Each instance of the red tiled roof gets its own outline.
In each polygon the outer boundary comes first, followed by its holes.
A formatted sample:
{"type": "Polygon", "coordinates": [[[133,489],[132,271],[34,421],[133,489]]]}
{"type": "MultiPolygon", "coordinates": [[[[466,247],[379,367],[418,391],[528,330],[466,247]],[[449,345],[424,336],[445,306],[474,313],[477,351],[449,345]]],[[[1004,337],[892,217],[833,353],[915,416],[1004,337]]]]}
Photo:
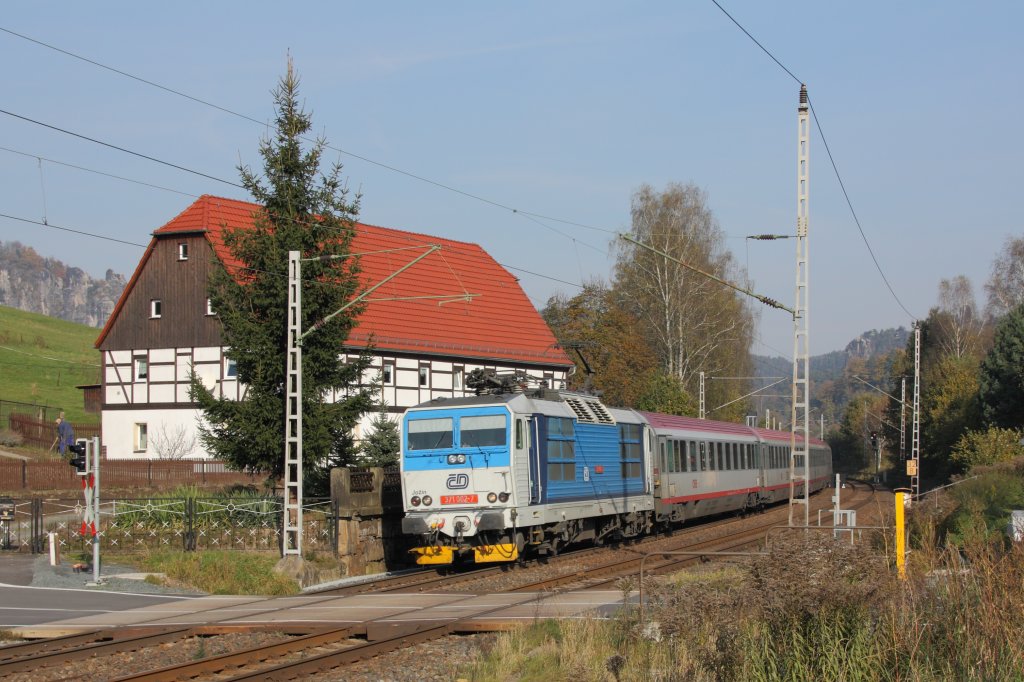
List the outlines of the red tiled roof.
{"type": "MultiPolygon", "coordinates": [[[[369,295],[369,302],[350,335],[348,345],[355,347],[365,346],[371,338],[376,349],[445,355],[569,367],[573,363],[556,344],[556,339],[514,278],[478,245],[392,229],[357,223],[351,251],[362,254],[360,276],[365,287],[376,284],[424,251],[415,249],[386,253],[380,251],[437,244],[443,247],[369,295]],[[479,294],[470,300],[447,301],[440,305],[437,299],[403,300],[375,300],[389,298],[460,295],[479,294]]],[[[259,204],[204,195],[165,225],[153,232],[155,239],[166,234],[202,231],[225,266],[242,265],[230,257],[221,239],[222,227],[250,227],[259,204]]],[[[113,321],[152,248],[152,243],[112,314],[113,321]]],[[[100,345],[110,326],[109,321],[96,343],[100,345]]]]}

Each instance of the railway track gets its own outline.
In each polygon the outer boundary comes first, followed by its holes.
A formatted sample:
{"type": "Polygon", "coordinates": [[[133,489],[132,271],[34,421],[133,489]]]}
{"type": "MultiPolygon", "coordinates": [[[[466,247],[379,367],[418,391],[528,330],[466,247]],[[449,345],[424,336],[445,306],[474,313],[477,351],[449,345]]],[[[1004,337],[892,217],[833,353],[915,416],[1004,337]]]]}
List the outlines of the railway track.
{"type": "MultiPolygon", "coordinates": [[[[482,618],[508,608],[508,604],[485,610],[476,610],[462,618],[394,623],[395,613],[357,625],[335,628],[291,626],[268,642],[240,650],[110,679],[127,680],[163,680],[212,679],[222,680],[297,679],[319,671],[341,667],[384,653],[451,634],[508,628],[511,623],[481,622],[482,618]]],[[[552,558],[550,563],[580,564],[585,556],[588,561],[599,555],[615,554],[614,560],[602,562],[555,577],[524,583],[502,590],[511,593],[549,593],[575,589],[607,589],[624,576],[636,576],[644,556],[666,552],[665,556],[647,560],[645,571],[649,574],[680,570],[701,560],[700,556],[669,556],[668,551],[707,552],[731,551],[763,542],[769,529],[778,524],[778,508],[767,513],[763,522],[713,539],[690,541],[686,531],[669,536],[676,541],[667,546],[665,537],[650,538],[610,553],[607,548],[582,550],[552,558]]],[[[65,673],[81,660],[106,657],[128,651],[144,652],[150,647],[157,647],[239,628],[214,624],[201,627],[137,628],[115,631],[97,631],[0,648],[0,678],[19,673],[31,673],[31,679],[62,679],[79,676],[65,673]]],[[[307,604],[330,601],[344,595],[371,592],[424,592],[487,579],[504,571],[498,566],[446,576],[427,571],[396,576],[373,583],[315,592],[307,604]]],[[[850,506],[858,508],[870,503],[873,491],[859,485],[850,506]]],[[[738,521],[723,519],[691,529],[725,531],[738,521]]],[[[456,603],[474,598],[470,593],[456,603]]]]}

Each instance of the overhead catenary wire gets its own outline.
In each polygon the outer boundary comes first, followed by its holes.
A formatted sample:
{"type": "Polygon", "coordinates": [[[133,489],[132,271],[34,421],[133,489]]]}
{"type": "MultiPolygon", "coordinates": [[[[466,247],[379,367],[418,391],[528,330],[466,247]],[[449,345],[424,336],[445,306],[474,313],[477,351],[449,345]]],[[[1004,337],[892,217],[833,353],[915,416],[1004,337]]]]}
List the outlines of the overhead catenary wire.
{"type": "MultiPolygon", "coordinates": [[[[118,243],[143,249],[148,248],[146,244],[137,243],[83,230],[66,227],[31,219],[0,213],[0,217],[76,234],[84,236],[118,243]]],[[[552,277],[501,262],[495,261],[499,265],[504,268],[575,287],[581,289],[585,289],[582,284],[577,283],[552,277]]],[[[273,272],[245,266],[231,266],[237,270],[251,271],[281,277],[288,277],[286,272],[273,272]]],[[[325,286],[334,286],[328,282],[317,282],[325,286]]],[[[453,251],[458,251],[457,247],[453,248],[449,246],[446,250],[453,251]]]]}
{"type": "MultiPolygon", "coordinates": [[[[613,234],[614,230],[599,227],[575,221],[546,215],[517,208],[452,186],[329,144],[324,144],[326,148],[376,166],[463,196],[521,216],[547,220],[585,229],[613,234]]],[[[113,67],[17,32],[1,26],[0,31],[89,64],[169,93],[267,128],[267,122],[150,80],[113,67]]],[[[307,137],[301,137],[305,142],[316,142],[307,137]]]]}
{"type": "MultiPolygon", "coordinates": [[[[98,144],[164,165],[197,175],[213,179],[226,184],[245,189],[245,187],[236,183],[170,162],[87,136],[41,122],[31,118],[0,109],[0,113],[4,114],[98,144]]],[[[582,289],[582,285],[574,284],[528,271],[523,268],[508,267],[536,276],[572,285],[582,289]]],[[[530,214],[523,214],[529,219],[556,232],[560,232],[542,223],[530,214]]],[[[607,253],[591,245],[581,242],[603,254],[607,253]]],[[[572,241],[574,238],[569,235],[562,234],[572,241]]],[[[23,220],[12,216],[6,216],[18,220],[23,220]]],[[[116,241],[122,241],[111,238],[107,238],[116,241]]]]}
{"type": "MultiPolygon", "coordinates": [[[[856,226],[874,264],[886,287],[900,308],[915,322],[918,318],[903,304],[882,268],[860,222],[825,135],[811,98],[808,94],[808,104],[818,132],[830,161],[833,171],[841,189],[856,226]]],[[[799,78],[741,24],[716,0],[710,0],[714,5],[775,63],[798,84],[802,85],[806,82],[799,78]]]]}
{"type": "Polygon", "coordinates": [[[170,188],[102,171],[25,152],[6,147],[0,146],[0,151],[5,151],[10,153],[44,161],[49,163],[103,176],[122,181],[136,184],[198,199],[199,195],[170,188]]]}

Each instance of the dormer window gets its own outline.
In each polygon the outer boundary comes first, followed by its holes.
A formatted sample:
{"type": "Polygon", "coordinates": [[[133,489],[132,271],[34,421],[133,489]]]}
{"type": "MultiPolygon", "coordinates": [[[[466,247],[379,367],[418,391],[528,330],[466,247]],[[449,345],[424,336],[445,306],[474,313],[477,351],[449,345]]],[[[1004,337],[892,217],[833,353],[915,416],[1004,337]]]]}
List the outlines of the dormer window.
{"type": "Polygon", "coordinates": [[[183,261],[188,260],[188,242],[178,243],[178,260],[183,261]]]}
{"type": "Polygon", "coordinates": [[[159,299],[151,299],[150,311],[150,315],[151,319],[159,319],[162,315],[162,301],[159,299]]]}

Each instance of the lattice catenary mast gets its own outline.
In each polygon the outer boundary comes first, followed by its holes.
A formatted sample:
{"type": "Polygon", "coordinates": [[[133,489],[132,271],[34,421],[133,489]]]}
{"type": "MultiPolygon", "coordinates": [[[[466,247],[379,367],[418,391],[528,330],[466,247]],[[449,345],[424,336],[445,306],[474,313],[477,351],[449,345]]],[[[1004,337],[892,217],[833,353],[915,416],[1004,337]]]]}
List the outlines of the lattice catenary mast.
{"type": "Polygon", "coordinates": [[[803,525],[809,525],[810,451],[809,446],[809,398],[810,382],[809,373],[808,268],[809,264],[808,247],[808,183],[809,107],[806,86],[801,84],[798,112],[797,220],[796,225],[796,280],[794,313],[794,344],[791,437],[789,526],[795,524],[794,507],[799,504],[803,505],[803,525]],[[797,489],[802,482],[802,490],[797,489]]]}

